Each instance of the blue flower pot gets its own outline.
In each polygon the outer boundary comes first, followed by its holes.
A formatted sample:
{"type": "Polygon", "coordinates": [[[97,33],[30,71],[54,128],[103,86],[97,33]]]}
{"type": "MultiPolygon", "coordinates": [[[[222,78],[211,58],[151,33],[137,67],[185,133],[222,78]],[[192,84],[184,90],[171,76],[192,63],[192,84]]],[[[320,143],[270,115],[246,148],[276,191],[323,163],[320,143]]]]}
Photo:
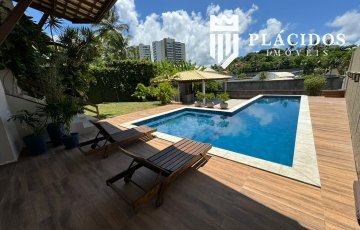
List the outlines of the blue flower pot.
{"type": "Polygon", "coordinates": [[[69,135],[65,135],[62,137],[62,141],[65,146],[66,149],[71,149],[75,148],[79,146],[79,133],[72,133],[69,135]]]}
{"type": "Polygon", "coordinates": [[[56,147],[63,144],[62,142],[62,138],[64,135],[64,123],[49,123],[47,127],[47,131],[51,140],[52,144],[56,147]]]}
{"type": "Polygon", "coordinates": [[[44,135],[36,135],[32,134],[32,135],[25,136],[23,139],[24,142],[31,155],[34,156],[46,153],[47,151],[47,145],[46,140],[44,135]]]}

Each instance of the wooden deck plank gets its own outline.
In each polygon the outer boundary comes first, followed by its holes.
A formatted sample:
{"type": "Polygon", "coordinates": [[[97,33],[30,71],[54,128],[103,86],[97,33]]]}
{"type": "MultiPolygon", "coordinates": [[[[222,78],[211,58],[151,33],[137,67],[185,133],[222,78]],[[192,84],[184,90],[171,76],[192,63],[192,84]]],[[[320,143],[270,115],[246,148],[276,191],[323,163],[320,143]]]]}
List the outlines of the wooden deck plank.
{"type": "MultiPolygon", "coordinates": [[[[151,202],[136,213],[110,188],[105,185],[105,180],[127,167],[131,160],[119,151],[115,151],[106,159],[102,159],[100,155],[84,156],[78,149],[67,151],[60,147],[51,150],[50,154],[32,158],[26,157],[15,164],[0,167],[0,229],[70,229],[141,229],[145,226],[149,229],[245,229],[253,228],[264,229],[359,229],[355,216],[352,183],[357,179],[344,98],[309,97],[312,123],[322,188],[318,188],[300,182],[228,160],[213,156],[206,165],[197,170],[191,170],[172,184],[165,196],[165,203],[156,210],[151,202]]],[[[180,107],[182,105],[169,105],[112,118],[107,120],[110,124],[109,129],[118,130],[120,124],[180,107]]],[[[167,141],[156,138],[145,143],[141,142],[127,146],[128,150],[135,152],[144,157],[152,156],[172,144],[167,141]]],[[[141,170],[133,177],[138,183],[145,184],[154,179],[155,175],[148,170],[141,170]]],[[[120,188],[127,192],[134,190],[118,182],[120,188]]]]}

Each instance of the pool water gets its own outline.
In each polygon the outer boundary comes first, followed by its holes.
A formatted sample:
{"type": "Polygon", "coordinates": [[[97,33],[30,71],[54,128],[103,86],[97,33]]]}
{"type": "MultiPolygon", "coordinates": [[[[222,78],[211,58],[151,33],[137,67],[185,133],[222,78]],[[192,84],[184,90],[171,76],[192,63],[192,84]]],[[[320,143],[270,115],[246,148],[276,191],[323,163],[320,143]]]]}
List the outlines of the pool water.
{"type": "Polygon", "coordinates": [[[293,160],[297,126],[301,97],[296,96],[288,97],[263,96],[246,106],[232,113],[226,113],[219,111],[213,111],[193,109],[185,109],[174,112],[136,123],[135,125],[145,125],[156,128],[160,132],[183,138],[188,138],[198,141],[211,144],[216,147],[288,166],[292,166],[293,160]]]}

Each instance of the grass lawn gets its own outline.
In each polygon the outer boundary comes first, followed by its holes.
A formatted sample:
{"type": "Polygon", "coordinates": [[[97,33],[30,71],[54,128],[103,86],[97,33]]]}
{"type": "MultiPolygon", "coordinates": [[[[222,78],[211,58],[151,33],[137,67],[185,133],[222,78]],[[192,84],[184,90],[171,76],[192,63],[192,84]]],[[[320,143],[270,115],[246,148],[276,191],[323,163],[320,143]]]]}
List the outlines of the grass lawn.
{"type": "MultiPolygon", "coordinates": [[[[151,102],[128,102],[108,103],[98,104],[99,108],[100,116],[101,119],[117,116],[134,112],[148,109],[157,107],[161,105],[159,101],[153,101],[151,102]]],[[[95,116],[96,115],[90,112],[86,111],[85,110],[85,114],[93,116],[95,116]]],[[[89,109],[93,109],[93,107],[89,107],[89,109]]]]}

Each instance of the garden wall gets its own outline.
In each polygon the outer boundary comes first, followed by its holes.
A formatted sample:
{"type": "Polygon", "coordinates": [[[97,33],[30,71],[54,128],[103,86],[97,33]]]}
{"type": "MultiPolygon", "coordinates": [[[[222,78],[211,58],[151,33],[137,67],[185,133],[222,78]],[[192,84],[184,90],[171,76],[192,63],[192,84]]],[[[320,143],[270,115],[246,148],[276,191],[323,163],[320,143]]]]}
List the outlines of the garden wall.
{"type": "MultiPolygon", "coordinates": [[[[356,82],[350,78],[346,78],[346,98],[347,110],[349,119],[349,123],[351,132],[353,148],[358,177],[360,177],[360,119],[360,82],[356,82]]],[[[352,62],[350,68],[350,72],[360,72],[360,49],[359,47],[353,55],[352,62]]]]}
{"type": "MultiPolygon", "coordinates": [[[[227,88],[229,94],[231,98],[250,98],[256,96],[260,94],[273,94],[296,95],[302,95],[306,94],[304,87],[304,79],[295,79],[291,80],[284,80],[262,81],[229,81],[227,88]]],[[[327,84],[324,89],[330,90],[341,89],[342,87],[342,80],[337,77],[331,77],[327,79],[327,84]]]]}

